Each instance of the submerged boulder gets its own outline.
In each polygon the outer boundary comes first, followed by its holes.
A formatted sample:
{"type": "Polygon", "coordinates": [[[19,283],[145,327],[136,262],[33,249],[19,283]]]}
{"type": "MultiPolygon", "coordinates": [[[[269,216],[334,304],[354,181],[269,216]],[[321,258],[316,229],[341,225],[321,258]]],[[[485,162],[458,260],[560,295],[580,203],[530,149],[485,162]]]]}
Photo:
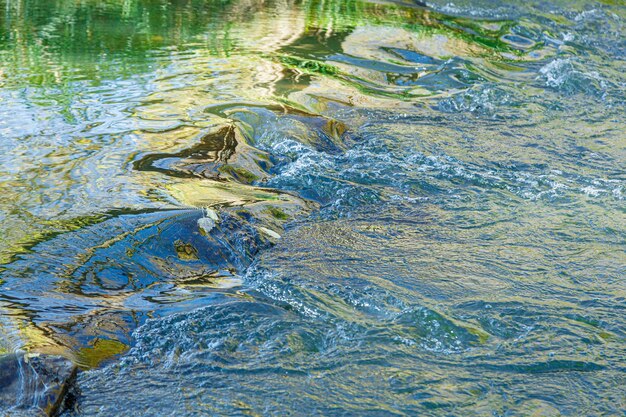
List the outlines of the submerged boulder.
{"type": "Polygon", "coordinates": [[[33,247],[32,252],[7,265],[0,275],[3,282],[0,304],[14,313],[6,331],[13,331],[24,339],[23,348],[47,353],[60,352],[82,368],[91,368],[124,352],[132,343],[132,331],[151,317],[170,314],[195,308],[225,297],[236,297],[244,272],[259,252],[273,245],[281,237],[285,223],[311,211],[316,205],[286,193],[233,183],[182,179],[177,188],[188,209],[119,214],[107,220],[74,232],[63,234],[33,247]],[[43,329],[43,334],[31,337],[35,333],[29,329],[43,329]]]}
{"type": "Polygon", "coordinates": [[[245,184],[260,180],[266,179],[271,165],[268,154],[249,145],[245,136],[239,128],[233,123],[226,123],[214,130],[200,135],[193,145],[178,152],[168,153],[152,153],[145,155],[134,162],[134,168],[139,171],[149,171],[158,172],[171,177],[186,178],[206,178],[216,180],[232,179],[245,184]]]}
{"type": "Polygon", "coordinates": [[[60,356],[43,355],[20,353],[13,353],[0,356],[0,413],[31,415],[56,416],[65,408],[66,401],[71,393],[77,370],[76,366],[70,361],[60,356]]]}

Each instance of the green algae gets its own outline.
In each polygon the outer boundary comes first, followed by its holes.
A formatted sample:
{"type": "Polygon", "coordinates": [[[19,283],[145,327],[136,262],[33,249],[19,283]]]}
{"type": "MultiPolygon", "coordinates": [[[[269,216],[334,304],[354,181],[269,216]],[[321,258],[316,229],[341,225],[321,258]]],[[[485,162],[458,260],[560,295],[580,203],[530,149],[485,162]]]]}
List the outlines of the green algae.
{"type": "Polygon", "coordinates": [[[259,179],[260,177],[256,175],[242,167],[238,167],[230,165],[225,165],[219,168],[220,172],[229,176],[240,182],[250,184],[259,179]]]}
{"type": "Polygon", "coordinates": [[[284,211],[277,207],[273,206],[269,206],[266,211],[271,214],[271,215],[277,219],[282,220],[287,220],[289,217],[284,211]]]}

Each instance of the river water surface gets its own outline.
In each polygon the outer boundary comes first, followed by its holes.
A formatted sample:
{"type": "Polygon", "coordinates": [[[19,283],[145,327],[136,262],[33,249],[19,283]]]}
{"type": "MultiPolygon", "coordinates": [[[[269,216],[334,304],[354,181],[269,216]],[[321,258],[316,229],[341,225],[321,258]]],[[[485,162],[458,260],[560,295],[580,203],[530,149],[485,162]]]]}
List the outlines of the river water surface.
{"type": "MultiPolygon", "coordinates": [[[[0,0],[0,354],[23,351],[67,357],[80,368],[68,416],[322,415],[327,416],[626,416],[626,7],[623,1],[482,1],[229,0],[0,0]]],[[[32,415],[33,409],[18,401],[0,404],[0,415],[32,415]]]]}

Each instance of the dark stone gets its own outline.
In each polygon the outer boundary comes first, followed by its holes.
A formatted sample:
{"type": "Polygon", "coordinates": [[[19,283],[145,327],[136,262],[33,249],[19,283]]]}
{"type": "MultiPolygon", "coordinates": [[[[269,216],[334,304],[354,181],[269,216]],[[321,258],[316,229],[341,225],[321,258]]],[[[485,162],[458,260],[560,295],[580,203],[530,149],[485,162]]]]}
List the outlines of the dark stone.
{"type": "Polygon", "coordinates": [[[20,411],[29,411],[29,415],[37,415],[56,416],[62,411],[66,396],[71,389],[76,377],[77,369],[72,362],[60,356],[42,355],[31,355],[19,353],[0,356],[0,413],[11,410],[20,411]]]}

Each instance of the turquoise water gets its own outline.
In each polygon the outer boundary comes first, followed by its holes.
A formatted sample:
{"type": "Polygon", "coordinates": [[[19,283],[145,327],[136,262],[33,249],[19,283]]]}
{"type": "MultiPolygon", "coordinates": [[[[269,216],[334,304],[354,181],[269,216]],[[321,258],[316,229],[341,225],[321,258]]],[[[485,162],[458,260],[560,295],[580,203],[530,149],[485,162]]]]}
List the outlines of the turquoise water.
{"type": "MultiPolygon", "coordinates": [[[[434,2],[137,0],[0,0],[0,262],[0,353],[20,351],[66,356],[81,368],[67,416],[244,415],[626,416],[626,207],[624,200],[626,177],[626,8],[623,2],[434,2]]],[[[0,405],[0,415],[30,415],[33,410],[18,402],[0,405]]]]}

